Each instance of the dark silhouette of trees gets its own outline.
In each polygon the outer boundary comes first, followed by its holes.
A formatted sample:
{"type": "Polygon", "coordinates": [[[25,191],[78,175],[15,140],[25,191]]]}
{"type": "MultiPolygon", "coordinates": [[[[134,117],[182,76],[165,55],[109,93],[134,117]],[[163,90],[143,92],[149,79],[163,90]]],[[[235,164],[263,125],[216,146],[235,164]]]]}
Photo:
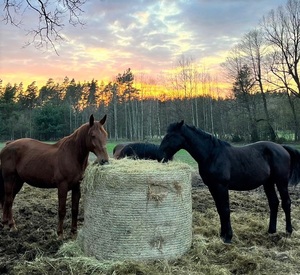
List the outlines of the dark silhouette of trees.
{"type": "MultiPolygon", "coordinates": [[[[73,79],[62,83],[55,83],[52,79],[39,89],[34,82],[24,88],[22,84],[18,85],[8,84],[0,89],[0,140],[4,141],[17,138],[28,137],[44,140],[56,140],[71,133],[83,123],[88,122],[88,116],[92,113],[99,118],[104,113],[108,114],[107,128],[110,138],[114,140],[145,140],[159,142],[170,123],[184,119],[186,123],[193,124],[196,115],[200,128],[226,140],[248,142],[257,140],[267,139],[260,126],[260,118],[264,116],[264,108],[260,93],[255,93],[253,89],[255,81],[250,73],[250,68],[246,66],[241,66],[233,84],[234,97],[218,98],[200,94],[195,97],[175,98],[169,99],[165,97],[141,97],[142,91],[134,88],[134,76],[132,71],[126,71],[112,82],[105,85],[94,80],[83,83],[77,82],[73,79]],[[196,103],[200,110],[197,114],[190,112],[185,112],[185,107],[196,103]],[[89,100],[83,102],[84,97],[89,100]],[[207,121],[214,121],[213,125],[207,121]]],[[[274,122],[277,141],[293,140],[293,114],[285,91],[265,92],[270,116],[276,118],[274,122]]],[[[295,109],[298,113],[300,109],[299,101],[294,96],[293,103],[295,109]]]]}

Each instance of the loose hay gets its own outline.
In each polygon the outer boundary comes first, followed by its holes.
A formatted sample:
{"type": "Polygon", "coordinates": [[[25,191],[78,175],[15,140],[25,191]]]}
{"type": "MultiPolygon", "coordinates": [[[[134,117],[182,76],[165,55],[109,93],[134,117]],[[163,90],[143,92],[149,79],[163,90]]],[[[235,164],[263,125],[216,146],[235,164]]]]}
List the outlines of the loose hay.
{"type": "Polygon", "coordinates": [[[112,160],[110,164],[105,166],[91,165],[87,168],[83,182],[84,202],[84,224],[82,229],[79,233],[79,242],[87,256],[94,256],[100,260],[124,260],[133,259],[137,260],[174,259],[180,257],[190,248],[192,240],[192,209],[191,186],[191,168],[185,163],[171,162],[167,164],[162,164],[155,161],[122,159],[117,161],[112,160]]]}
{"type": "MultiPolygon", "coordinates": [[[[46,190],[27,186],[20,193],[16,205],[15,211],[18,216],[18,220],[23,219],[23,228],[19,229],[19,233],[13,232],[0,231],[0,250],[9,247],[20,254],[8,254],[8,250],[0,252],[0,274],[14,275],[21,274],[32,274],[59,275],[63,274],[86,275],[96,274],[101,275],[116,274],[131,275],[135,274],[144,275],[152,274],[159,275],[219,275],[246,274],[250,275],[265,274],[295,275],[300,273],[300,190],[298,185],[295,189],[291,187],[292,211],[293,225],[294,231],[291,237],[285,237],[285,219],[283,211],[279,208],[278,233],[271,235],[267,234],[269,216],[268,203],[263,192],[258,191],[240,192],[230,191],[232,218],[232,225],[235,233],[232,245],[226,245],[220,240],[219,235],[220,224],[218,215],[211,195],[206,187],[193,189],[193,240],[191,249],[180,258],[172,261],[165,260],[143,261],[100,261],[84,255],[77,241],[68,242],[63,245],[58,254],[51,248],[54,240],[49,235],[49,230],[43,231],[46,224],[56,224],[56,212],[53,212],[52,219],[49,223],[47,208],[39,208],[41,198],[46,190]],[[28,259],[23,253],[32,253],[22,247],[24,240],[28,244],[33,244],[35,238],[40,242],[35,244],[38,252],[35,258],[28,259]],[[23,209],[26,201],[26,209],[39,209],[40,216],[33,216],[29,220],[27,215],[23,216],[24,212],[19,210],[23,209]],[[39,230],[35,226],[34,217],[39,221],[39,230]]],[[[46,205],[51,205],[54,210],[57,206],[55,191],[46,205]]]]}

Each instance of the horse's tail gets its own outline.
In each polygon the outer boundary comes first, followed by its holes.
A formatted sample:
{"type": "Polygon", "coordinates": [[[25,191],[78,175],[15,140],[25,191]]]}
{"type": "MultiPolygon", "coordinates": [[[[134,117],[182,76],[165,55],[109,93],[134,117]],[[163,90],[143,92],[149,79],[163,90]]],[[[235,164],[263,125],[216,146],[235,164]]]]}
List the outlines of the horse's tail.
{"type": "Polygon", "coordinates": [[[300,151],[289,146],[284,145],[283,147],[287,150],[291,157],[291,170],[289,183],[293,185],[297,185],[300,181],[300,151]]]}

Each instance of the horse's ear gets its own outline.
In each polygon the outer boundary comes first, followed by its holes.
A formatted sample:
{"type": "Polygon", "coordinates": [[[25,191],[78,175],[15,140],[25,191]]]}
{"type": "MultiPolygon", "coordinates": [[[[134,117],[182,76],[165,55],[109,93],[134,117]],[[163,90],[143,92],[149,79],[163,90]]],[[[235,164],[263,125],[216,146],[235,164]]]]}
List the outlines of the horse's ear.
{"type": "Polygon", "coordinates": [[[178,123],[178,127],[181,128],[183,126],[184,122],[184,120],[183,120],[178,123]]]}
{"type": "Polygon", "coordinates": [[[93,113],[90,117],[89,122],[90,126],[93,126],[94,124],[94,118],[93,113]]]}
{"type": "Polygon", "coordinates": [[[103,125],[104,125],[106,121],[107,115],[105,114],[103,118],[100,120],[100,124],[103,125]]]}

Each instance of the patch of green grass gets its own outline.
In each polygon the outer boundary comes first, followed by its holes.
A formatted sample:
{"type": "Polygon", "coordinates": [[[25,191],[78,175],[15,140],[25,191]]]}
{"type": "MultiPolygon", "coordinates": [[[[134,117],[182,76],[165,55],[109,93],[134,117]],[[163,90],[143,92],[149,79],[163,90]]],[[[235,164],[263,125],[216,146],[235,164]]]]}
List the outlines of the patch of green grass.
{"type": "Polygon", "coordinates": [[[113,155],[113,148],[119,143],[115,142],[108,142],[107,145],[107,150],[110,157],[114,156],[113,155]]]}
{"type": "Polygon", "coordinates": [[[181,150],[177,152],[174,157],[174,160],[178,160],[182,162],[186,163],[195,168],[199,167],[198,166],[197,162],[196,162],[188,152],[184,150],[181,150]]]}
{"type": "Polygon", "coordinates": [[[5,145],[5,143],[4,142],[0,142],[0,151],[5,145]]]}

